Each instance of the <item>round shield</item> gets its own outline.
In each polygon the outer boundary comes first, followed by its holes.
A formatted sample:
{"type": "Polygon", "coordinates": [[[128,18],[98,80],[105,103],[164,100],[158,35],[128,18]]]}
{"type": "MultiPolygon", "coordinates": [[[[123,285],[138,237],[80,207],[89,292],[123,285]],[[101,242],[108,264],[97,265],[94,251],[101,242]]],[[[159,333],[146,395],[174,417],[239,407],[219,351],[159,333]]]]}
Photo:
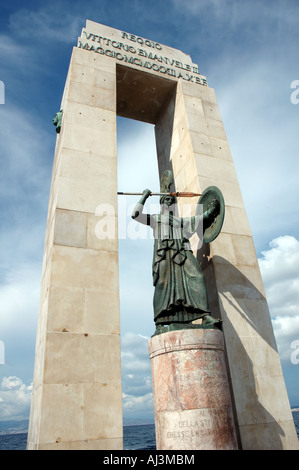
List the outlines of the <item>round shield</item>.
{"type": "Polygon", "coordinates": [[[225,212],[225,206],[224,199],[222,193],[218,187],[214,186],[211,186],[205,189],[201,197],[199,198],[198,203],[203,205],[203,213],[208,210],[211,206],[212,201],[216,199],[219,201],[219,207],[215,216],[209,219],[204,221],[203,230],[203,242],[208,243],[212,242],[216,238],[220,232],[223,224],[225,212]]]}

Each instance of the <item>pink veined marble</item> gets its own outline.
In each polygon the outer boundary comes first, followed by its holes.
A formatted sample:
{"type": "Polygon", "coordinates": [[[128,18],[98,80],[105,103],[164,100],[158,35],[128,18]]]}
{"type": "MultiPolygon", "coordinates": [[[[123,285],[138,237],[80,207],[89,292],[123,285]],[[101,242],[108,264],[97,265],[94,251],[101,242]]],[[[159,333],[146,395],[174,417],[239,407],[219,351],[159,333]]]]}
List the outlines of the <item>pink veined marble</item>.
{"type": "Polygon", "coordinates": [[[231,398],[226,369],[223,336],[222,332],[218,330],[191,329],[170,332],[152,337],[149,341],[149,346],[152,368],[156,434],[156,445],[158,450],[231,450],[238,449],[234,423],[231,398]]]}

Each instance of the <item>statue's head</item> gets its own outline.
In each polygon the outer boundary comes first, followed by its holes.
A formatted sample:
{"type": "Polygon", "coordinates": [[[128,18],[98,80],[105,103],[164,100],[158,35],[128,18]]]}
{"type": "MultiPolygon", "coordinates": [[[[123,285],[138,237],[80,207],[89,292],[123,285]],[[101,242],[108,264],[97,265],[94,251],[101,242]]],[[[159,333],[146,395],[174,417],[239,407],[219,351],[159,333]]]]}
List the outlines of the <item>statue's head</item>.
{"type": "Polygon", "coordinates": [[[176,202],[175,200],[176,198],[170,195],[164,195],[162,196],[161,196],[160,200],[160,204],[167,204],[165,205],[170,206],[176,202]]]}
{"type": "MultiPolygon", "coordinates": [[[[165,193],[170,192],[170,188],[173,183],[173,176],[172,171],[166,169],[163,173],[160,184],[160,189],[161,193],[165,193]]],[[[164,195],[160,197],[160,200],[161,212],[170,210],[170,207],[174,205],[176,202],[176,198],[172,196],[168,195],[164,195]]]]}
{"type": "Polygon", "coordinates": [[[168,195],[163,195],[165,196],[161,196],[160,201],[161,211],[169,211],[171,207],[172,205],[173,207],[176,202],[176,198],[172,196],[168,195]]]}

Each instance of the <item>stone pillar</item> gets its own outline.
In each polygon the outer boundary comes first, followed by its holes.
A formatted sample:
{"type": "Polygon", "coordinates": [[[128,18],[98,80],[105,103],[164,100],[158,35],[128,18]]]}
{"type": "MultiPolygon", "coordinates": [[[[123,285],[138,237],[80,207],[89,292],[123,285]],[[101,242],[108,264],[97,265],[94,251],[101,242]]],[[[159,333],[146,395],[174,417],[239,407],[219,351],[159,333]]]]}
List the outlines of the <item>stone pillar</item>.
{"type": "Polygon", "coordinates": [[[35,369],[28,443],[28,449],[122,449],[122,412],[118,275],[118,237],[102,239],[97,237],[97,225],[100,220],[96,211],[100,203],[114,207],[111,226],[117,227],[116,104],[116,74],[115,63],[104,57],[90,55],[81,49],[74,48],[61,106],[63,113],[61,132],[57,137],[48,215],[40,299],[40,308],[37,331],[35,369]]]}
{"type": "MultiPolygon", "coordinates": [[[[161,114],[155,128],[160,175],[166,168],[173,171],[176,191],[192,191],[202,193],[208,186],[216,186],[222,191],[225,202],[225,218],[221,233],[210,245],[202,245],[196,234],[191,238],[192,250],[200,263],[206,280],[211,311],[217,317],[222,319],[227,356],[242,449],[298,449],[298,440],[293,420],[260,271],[250,228],[221,115],[214,90],[209,87],[199,87],[192,83],[183,80],[178,82],[176,91],[161,114]]],[[[182,205],[187,203],[184,198],[178,199],[181,216],[189,214],[182,205]]],[[[187,204],[196,204],[197,200],[188,198],[187,204]]]]}
{"type": "Polygon", "coordinates": [[[156,435],[156,446],[158,450],[237,450],[237,443],[225,359],[223,334],[220,330],[197,329],[187,329],[185,330],[173,331],[154,336],[149,341],[149,347],[152,369],[156,435]]]}

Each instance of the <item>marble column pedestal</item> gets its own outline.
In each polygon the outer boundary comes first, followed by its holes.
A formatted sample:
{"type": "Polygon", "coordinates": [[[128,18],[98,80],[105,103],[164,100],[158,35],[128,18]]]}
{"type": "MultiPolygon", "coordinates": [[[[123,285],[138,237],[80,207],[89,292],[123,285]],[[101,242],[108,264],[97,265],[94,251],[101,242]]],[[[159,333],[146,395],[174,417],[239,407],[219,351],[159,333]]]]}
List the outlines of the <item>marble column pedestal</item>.
{"type": "Polygon", "coordinates": [[[164,333],[152,337],[149,341],[149,347],[152,369],[156,435],[156,450],[233,450],[238,448],[234,424],[231,399],[225,363],[223,334],[220,330],[196,329],[187,329],[164,333]]]}

